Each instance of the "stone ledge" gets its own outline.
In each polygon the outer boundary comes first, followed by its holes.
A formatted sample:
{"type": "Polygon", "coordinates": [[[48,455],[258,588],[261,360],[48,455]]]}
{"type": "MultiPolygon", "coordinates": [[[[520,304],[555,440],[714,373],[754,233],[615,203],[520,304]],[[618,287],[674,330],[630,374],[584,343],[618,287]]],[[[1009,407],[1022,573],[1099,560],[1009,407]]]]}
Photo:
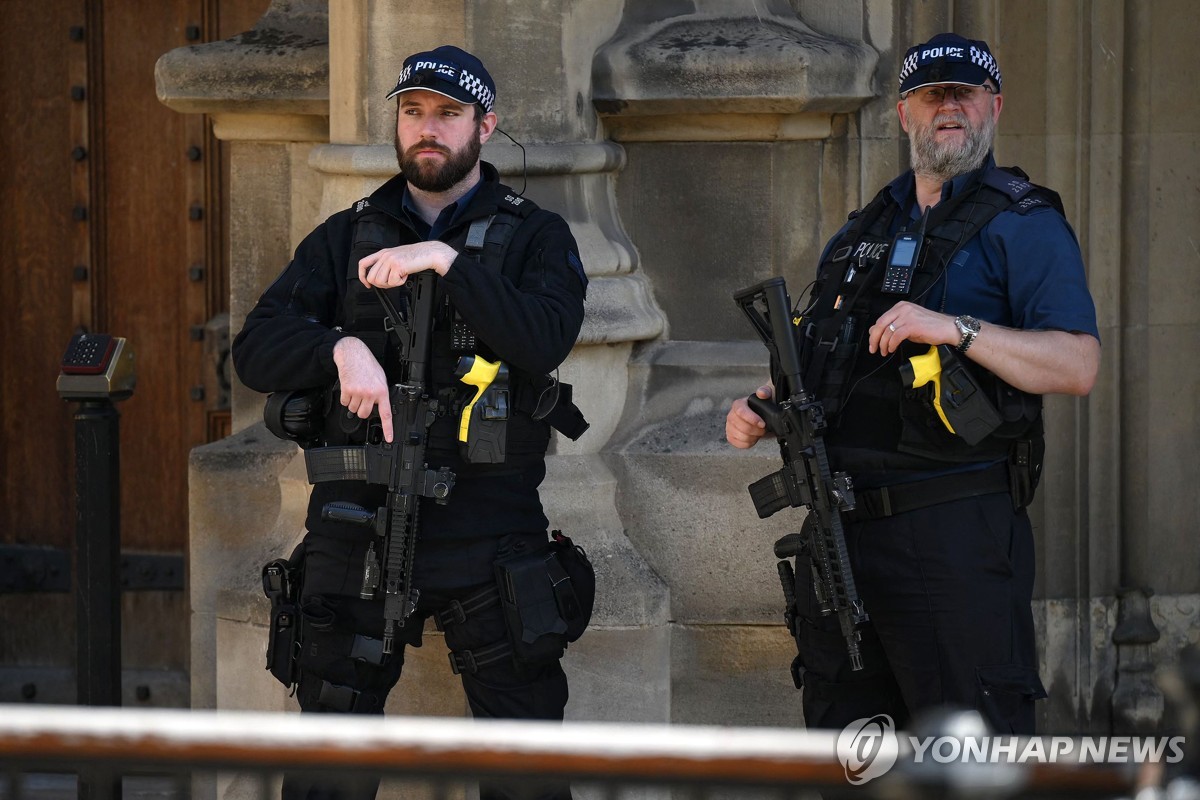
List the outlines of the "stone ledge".
{"type": "Polygon", "coordinates": [[[282,142],[327,142],[329,137],[329,118],[325,116],[294,114],[217,113],[212,115],[214,137],[224,141],[282,142]]]}
{"type": "MultiPolygon", "coordinates": [[[[591,143],[525,144],[525,171],[532,176],[614,172],[622,168],[625,162],[624,150],[619,145],[609,142],[591,143]]],[[[397,174],[397,161],[394,145],[366,145],[330,144],[314,149],[308,162],[315,171],[328,174],[389,178],[397,174]]],[[[495,166],[501,175],[510,176],[523,174],[522,153],[517,146],[490,142],[483,147],[482,158],[495,166]]]]}
{"type": "Polygon", "coordinates": [[[227,40],[177,48],[164,54],[155,65],[156,96],[167,106],[182,113],[224,113],[285,114],[327,117],[329,113],[328,4],[314,0],[274,0],[268,10],[254,27],[227,40]]]}
{"type": "Polygon", "coordinates": [[[576,346],[583,345],[646,340],[655,338],[664,332],[665,320],[655,304],[646,280],[639,274],[593,277],[589,282],[587,298],[585,304],[586,315],[576,346]]]}
{"type": "Polygon", "coordinates": [[[615,140],[625,142],[679,142],[786,141],[830,138],[833,134],[833,120],[830,114],[695,114],[627,116],[609,115],[604,118],[606,132],[615,140]]]}
{"type": "Polygon", "coordinates": [[[864,43],[823,35],[806,26],[782,0],[729,0],[723,3],[695,0],[663,7],[626,8],[618,33],[599,49],[593,63],[594,104],[614,138],[629,140],[762,140],[824,138],[830,134],[830,115],[855,111],[875,94],[870,87],[878,54],[864,43]]]}
{"type": "Polygon", "coordinates": [[[261,422],[220,440],[193,448],[189,454],[190,467],[208,472],[219,471],[251,471],[271,469],[275,475],[296,456],[298,449],[294,442],[285,441],[273,436],[261,422]]]}
{"type": "Polygon", "coordinates": [[[630,361],[631,365],[646,366],[666,366],[692,368],[751,368],[762,371],[764,379],[769,360],[768,352],[759,341],[699,341],[677,340],[658,343],[642,348],[630,361]]]}
{"type": "Polygon", "coordinates": [[[735,398],[746,396],[765,381],[767,373],[767,350],[760,343],[748,341],[662,341],[645,344],[636,351],[629,365],[631,400],[607,447],[623,455],[706,454],[735,458],[779,458],[773,448],[756,448],[751,451],[738,451],[724,442],[724,415],[735,398]]]}

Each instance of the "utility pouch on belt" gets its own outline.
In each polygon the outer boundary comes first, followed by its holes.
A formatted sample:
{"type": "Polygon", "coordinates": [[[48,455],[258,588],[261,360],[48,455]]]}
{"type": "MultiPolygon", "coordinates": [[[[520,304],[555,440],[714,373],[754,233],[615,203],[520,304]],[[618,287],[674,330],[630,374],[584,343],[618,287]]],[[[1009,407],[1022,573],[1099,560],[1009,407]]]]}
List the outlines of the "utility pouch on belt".
{"type": "Polygon", "coordinates": [[[546,550],[503,558],[494,565],[500,597],[514,657],[519,663],[536,664],[560,658],[568,643],[580,638],[590,619],[595,595],[594,571],[584,552],[556,530],[553,543],[546,550]]]}
{"type": "Polygon", "coordinates": [[[530,414],[534,419],[543,420],[552,427],[573,441],[578,440],[590,426],[580,410],[573,402],[573,388],[571,384],[560,382],[556,376],[545,375],[537,377],[534,381],[534,388],[536,392],[536,401],[530,414]]]}
{"type": "Polygon", "coordinates": [[[1014,509],[1018,510],[1027,507],[1033,500],[1040,479],[1045,447],[1041,435],[1027,439],[1023,439],[1013,442],[1010,452],[1008,462],[1010,489],[1014,509]]]}
{"type": "Polygon", "coordinates": [[[297,656],[299,623],[298,604],[301,583],[304,545],[300,544],[288,559],[275,559],[262,567],[262,580],[264,593],[271,602],[270,625],[266,658],[266,669],[286,687],[291,687],[297,679],[297,656]]]}

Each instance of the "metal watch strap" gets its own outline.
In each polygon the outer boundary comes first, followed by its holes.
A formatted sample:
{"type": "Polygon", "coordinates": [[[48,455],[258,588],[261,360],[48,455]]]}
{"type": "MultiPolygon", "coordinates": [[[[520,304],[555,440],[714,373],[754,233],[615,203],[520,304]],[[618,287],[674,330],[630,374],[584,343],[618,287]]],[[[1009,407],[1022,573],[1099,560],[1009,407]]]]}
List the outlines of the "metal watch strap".
{"type": "Polygon", "coordinates": [[[966,353],[973,343],[980,329],[980,322],[974,318],[967,315],[961,315],[955,319],[955,324],[960,333],[960,341],[955,349],[960,353],[966,353]]]}

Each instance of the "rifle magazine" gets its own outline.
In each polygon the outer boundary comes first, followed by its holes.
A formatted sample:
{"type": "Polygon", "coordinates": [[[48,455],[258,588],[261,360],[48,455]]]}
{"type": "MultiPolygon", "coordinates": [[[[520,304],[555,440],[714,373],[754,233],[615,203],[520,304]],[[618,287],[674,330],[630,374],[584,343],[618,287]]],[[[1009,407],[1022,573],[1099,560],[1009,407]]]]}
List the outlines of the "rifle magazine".
{"type": "Polygon", "coordinates": [[[748,490],[760,519],[765,519],[777,512],[792,505],[786,477],[784,471],[780,470],[765,477],[749,485],[748,490]]]}

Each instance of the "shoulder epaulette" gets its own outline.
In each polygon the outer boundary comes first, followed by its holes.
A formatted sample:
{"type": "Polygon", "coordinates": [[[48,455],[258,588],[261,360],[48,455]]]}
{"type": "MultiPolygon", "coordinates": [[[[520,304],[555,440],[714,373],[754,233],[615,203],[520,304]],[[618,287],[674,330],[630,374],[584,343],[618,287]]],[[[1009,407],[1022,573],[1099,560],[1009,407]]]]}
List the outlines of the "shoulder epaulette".
{"type": "Polygon", "coordinates": [[[1010,210],[1023,214],[1039,207],[1051,207],[1063,215],[1064,211],[1060,196],[1052,190],[1031,182],[1025,172],[1016,166],[1008,168],[994,168],[984,173],[981,180],[983,184],[1004,194],[1011,201],[1010,210]]]}
{"type": "Polygon", "coordinates": [[[518,215],[522,218],[526,218],[538,208],[537,204],[527,198],[512,192],[505,192],[498,202],[499,209],[511,212],[518,215]]]}
{"type": "Polygon", "coordinates": [[[1003,192],[1013,201],[1018,201],[1036,188],[1035,184],[1029,181],[1023,172],[1015,172],[1002,168],[994,168],[983,173],[981,180],[983,184],[1003,192]]]}

